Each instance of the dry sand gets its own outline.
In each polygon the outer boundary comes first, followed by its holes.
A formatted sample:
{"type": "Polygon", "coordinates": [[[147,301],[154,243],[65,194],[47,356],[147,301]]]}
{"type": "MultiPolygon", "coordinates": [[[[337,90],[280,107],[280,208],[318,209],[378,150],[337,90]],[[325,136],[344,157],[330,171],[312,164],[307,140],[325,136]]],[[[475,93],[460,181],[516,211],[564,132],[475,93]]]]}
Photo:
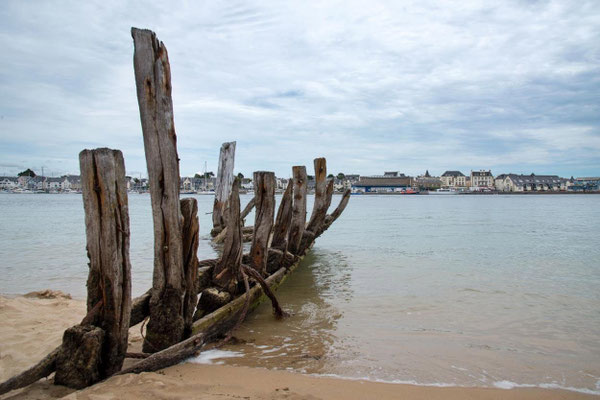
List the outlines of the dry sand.
{"type": "MultiPolygon", "coordinates": [[[[82,391],[74,391],[67,388],[52,385],[51,379],[40,381],[29,387],[3,395],[0,399],[52,399],[57,398],[98,400],[105,399],[186,399],[192,398],[213,399],[396,399],[551,399],[599,399],[597,396],[559,390],[530,389],[460,388],[443,388],[369,382],[310,376],[282,371],[214,365],[181,364],[153,373],[132,374],[115,377],[82,391]]],[[[39,296],[10,298],[0,297],[0,380],[4,380],[21,371],[39,360],[60,343],[63,330],[79,322],[85,314],[85,303],[55,292],[48,292],[39,296]]],[[[141,340],[139,329],[135,327],[130,330],[130,344],[133,351],[139,349],[141,340]]]]}

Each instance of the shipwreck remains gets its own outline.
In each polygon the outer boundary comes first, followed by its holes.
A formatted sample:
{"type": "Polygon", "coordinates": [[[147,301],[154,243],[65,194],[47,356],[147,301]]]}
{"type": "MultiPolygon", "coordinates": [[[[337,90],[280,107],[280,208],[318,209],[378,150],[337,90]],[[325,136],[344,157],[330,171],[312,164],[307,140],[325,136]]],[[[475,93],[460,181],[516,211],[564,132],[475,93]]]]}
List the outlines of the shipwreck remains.
{"type": "Polygon", "coordinates": [[[152,286],[145,294],[131,301],[130,235],[124,161],[120,151],[108,149],[82,150],[80,158],[89,268],[87,314],[80,324],[66,330],[61,345],[30,369],[0,384],[0,394],[28,385],[55,372],[55,383],[81,389],[114,375],[158,370],[182,361],[198,353],[207,344],[218,340],[227,341],[232,332],[259,303],[267,298],[271,301],[276,318],[286,316],[273,293],[299,264],[301,259],[317,239],[343,212],[350,198],[350,190],[344,193],[336,209],[328,215],[333,195],[333,181],[327,179],[326,159],[314,159],[316,183],[314,207],[310,219],[307,223],[307,175],[305,166],[292,166],[292,177],[276,209],[274,172],[260,171],[254,173],[254,198],[240,212],[239,181],[233,174],[236,142],[224,143],[221,148],[211,234],[215,242],[224,243],[220,258],[199,261],[197,255],[199,239],[198,206],[195,198],[179,199],[179,164],[173,115],[170,68],[166,48],[151,31],[132,28],[136,85],[149,179],[154,231],[154,269],[152,286]],[[128,328],[147,321],[142,353],[127,353],[128,328]],[[243,226],[252,208],[256,208],[253,227],[243,226]],[[252,242],[249,253],[244,255],[242,243],[247,240],[252,242]],[[124,358],[140,359],[123,369],[124,358]]]}

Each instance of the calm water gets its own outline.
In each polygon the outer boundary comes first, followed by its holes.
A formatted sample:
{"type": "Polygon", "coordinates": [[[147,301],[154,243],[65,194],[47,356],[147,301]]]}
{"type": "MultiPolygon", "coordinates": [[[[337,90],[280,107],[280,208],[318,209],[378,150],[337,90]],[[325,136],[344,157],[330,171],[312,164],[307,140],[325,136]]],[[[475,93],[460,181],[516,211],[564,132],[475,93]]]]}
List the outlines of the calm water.
{"type": "MultiPolygon", "coordinates": [[[[511,387],[516,384],[574,388],[600,394],[600,195],[555,196],[353,196],[343,216],[324,235],[279,292],[280,302],[294,315],[282,321],[274,321],[268,305],[261,306],[235,335],[246,343],[227,346],[215,362],[268,367],[375,380],[437,384],[511,387]]],[[[80,298],[85,296],[86,265],[82,203],[79,195],[4,195],[0,195],[2,222],[0,226],[0,293],[13,294],[48,288],[64,290],[80,298]]],[[[151,283],[153,239],[149,195],[130,195],[131,251],[135,295],[142,293],[151,283]]],[[[211,196],[198,196],[201,233],[207,237],[210,227],[211,196]]],[[[216,257],[217,251],[208,240],[200,241],[199,259],[216,257]]],[[[250,199],[244,196],[242,206],[250,199]]]]}

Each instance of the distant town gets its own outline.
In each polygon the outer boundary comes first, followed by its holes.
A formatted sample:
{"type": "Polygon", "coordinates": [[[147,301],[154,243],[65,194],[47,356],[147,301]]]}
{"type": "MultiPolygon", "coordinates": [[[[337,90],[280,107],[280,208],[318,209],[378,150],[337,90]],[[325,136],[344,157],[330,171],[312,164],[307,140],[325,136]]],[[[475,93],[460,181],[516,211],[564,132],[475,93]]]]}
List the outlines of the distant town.
{"type": "MultiPolygon", "coordinates": [[[[339,173],[335,175],[331,174],[327,177],[334,180],[334,191],[341,192],[350,189],[353,194],[480,194],[503,193],[553,193],[570,192],[589,193],[600,192],[600,177],[577,177],[565,178],[554,175],[521,174],[505,173],[494,176],[490,170],[471,170],[468,175],[456,170],[447,170],[440,176],[431,176],[428,171],[421,175],[414,177],[395,171],[385,172],[381,175],[369,176],[339,173]]],[[[0,188],[1,192],[20,193],[79,193],[81,189],[81,181],[79,175],[64,175],[60,177],[52,177],[38,176],[31,168],[14,176],[0,176],[0,188]]],[[[181,177],[181,193],[194,194],[209,194],[214,193],[216,181],[213,171],[191,177],[181,177]]],[[[126,176],[128,191],[142,193],[148,191],[148,179],[126,176]]],[[[241,193],[253,191],[253,181],[239,173],[239,177],[241,193]]],[[[276,178],[278,192],[284,191],[290,178],[276,178]]],[[[314,189],[315,183],[314,177],[308,176],[308,190],[314,189]]]]}

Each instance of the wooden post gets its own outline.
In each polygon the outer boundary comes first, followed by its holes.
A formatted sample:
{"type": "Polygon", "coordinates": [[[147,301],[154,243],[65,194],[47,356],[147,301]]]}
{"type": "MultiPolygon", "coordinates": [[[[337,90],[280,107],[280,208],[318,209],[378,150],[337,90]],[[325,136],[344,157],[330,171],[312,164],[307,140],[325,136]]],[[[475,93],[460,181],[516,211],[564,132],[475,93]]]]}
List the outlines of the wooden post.
{"type": "Polygon", "coordinates": [[[222,256],[213,271],[213,281],[218,287],[227,291],[232,294],[236,292],[238,280],[240,278],[243,249],[242,248],[242,231],[240,217],[239,179],[235,177],[232,187],[229,203],[227,221],[227,229],[222,256]]]}
{"type": "Polygon", "coordinates": [[[271,244],[271,248],[275,248],[284,251],[287,249],[287,240],[292,218],[292,210],[293,200],[292,196],[293,184],[293,180],[290,180],[281,200],[278,210],[275,224],[273,232],[273,238],[271,244]]]}
{"type": "Polygon", "coordinates": [[[304,232],[306,223],[306,207],[307,179],[306,168],[303,166],[293,166],[293,202],[292,219],[290,229],[288,246],[289,250],[292,254],[296,254],[300,248],[301,241],[303,232],[304,232]]]}
{"type": "Polygon", "coordinates": [[[213,227],[212,236],[216,236],[226,225],[226,211],[228,204],[234,179],[233,172],[234,168],[236,141],[223,143],[220,150],[219,163],[215,191],[215,198],[212,217],[213,219],[213,227]]]}
{"type": "Polygon", "coordinates": [[[301,242],[300,249],[298,255],[304,254],[307,249],[311,246],[316,239],[322,232],[326,217],[326,213],[331,203],[333,192],[333,180],[329,180],[326,186],[325,193],[318,197],[315,194],[315,205],[318,205],[318,209],[316,215],[313,211],[312,226],[310,230],[308,228],[304,231],[301,242]]]}
{"type": "Polygon", "coordinates": [[[183,300],[186,290],[183,266],[182,221],[179,198],[180,176],[173,115],[170,68],[166,47],[160,42],[152,31],[132,28],[132,36],[134,40],[134,68],[149,180],[154,228],[154,262],[153,285],[150,303],[150,319],[143,348],[144,352],[152,352],[161,350],[182,340],[184,335],[183,300]]]}
{"type": "Polygon", "coordinates": [[[183,305],[183,313],[185,332],[185,337],[189,336],[193,322],[193,318],[197,302],[197,290],[196,286],[198,274],[198,262],[197,254],[199,242],[199,224],[197,214],[198,209],[197,204],[197,200],[193,198],[184,198],[180,202],[183,219],[182,235],[183,239],[183,251],[184,257],[183,259],[184,273],[186,284],[186,289],[193,288],[195,290],[186,290],[183,305]]]}
{"type": "Polygon", "coordinates": [[[102,148],[93,150],[84,150],[79,154],[86,230],[87,251],[89,259],[89,272],[87,284],[87,309],[90,316],[85,325],[71,328],[64,333],[63,344],[57,356],[56,383],[76,388],[86,387],[117,372],[121,369],[127,349],[131,306],[131,269],[129,255],[129,244],[130,238],[127,190],[123,157],[121,151],[102,148]]]}
{"type": "Polygon", "coordinates": [[[250,254],[251,262],[251,266],[263,276],[268,275],[266,270],[268,254],[268,243],[274,221],[275,195],[275,176],[273,172],[258,171],[254,173],[254,186],[256,209],[255,215],[254,232],[250,254]]]}
{"type": "Polygon", "coordinates": [[[328,205],[326,205],[327,197],[326,195],[327,185],[326,175],[327,177],[326,158],[314,158],[315,180],[316,181],[315,188],[315,198],[312,213],[306,229],[316,233],[315,228],[322,223],[325,217],[328,205]]]}

